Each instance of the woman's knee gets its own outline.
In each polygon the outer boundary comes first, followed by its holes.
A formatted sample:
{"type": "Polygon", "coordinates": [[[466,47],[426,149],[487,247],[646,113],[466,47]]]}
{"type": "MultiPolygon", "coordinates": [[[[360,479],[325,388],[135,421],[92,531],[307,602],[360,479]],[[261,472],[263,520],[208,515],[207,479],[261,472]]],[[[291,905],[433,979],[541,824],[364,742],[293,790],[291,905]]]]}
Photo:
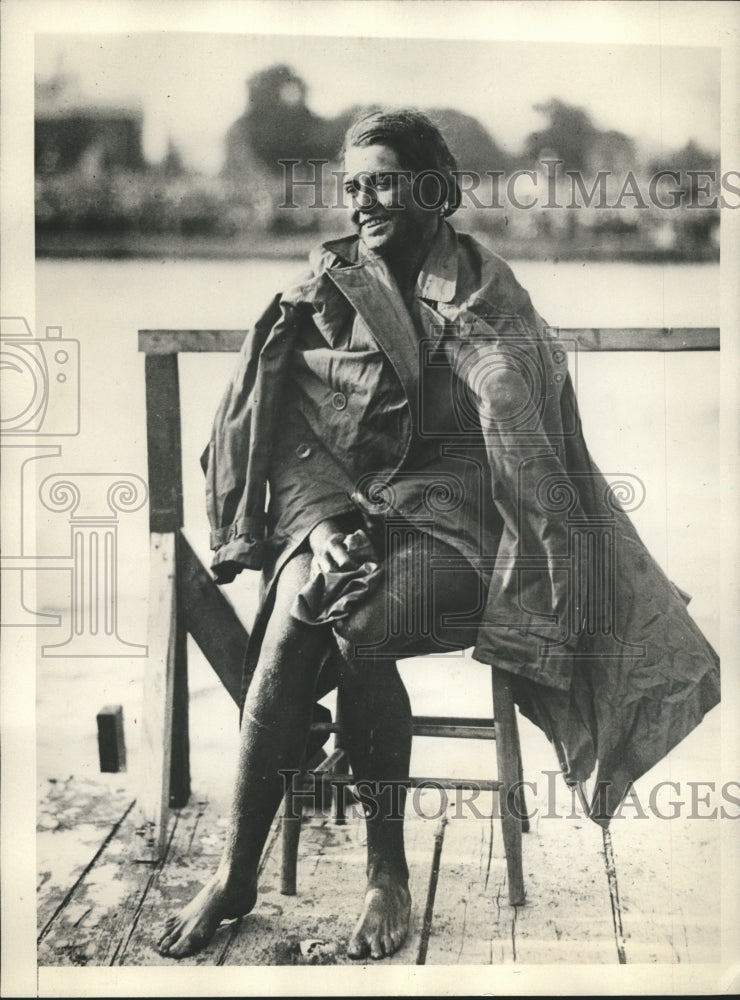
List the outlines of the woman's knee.
{"type": "Polygon", "coordinates": [[[299,553],[291,558],[282,569],[275,590],[275,598],[260,650],[260,661],[274,669],[280,665],[286,666],[294,672],[307,670],[312,673],[317,671],[322,658],[320,654],[326,642],[326,630],[320,627],[306,625],[291,614],[297,595],[310,579],[311,556],[306,553],[299,553]]]}
{"type": "Polygon", "coordinates": [[[293,555],[282,568],[275,585],[275,595],[274,608],[281,613],[289,613],[299,592],[310,581],[311,567],[311,554],[307,552],[300,552],[293,555]]]}
{"type": "Polygon", "coordinates": [[[333,629],[341,652],[346,659],[348,655],[355,659],[359,649],[374,642],[372,626],[372,614],[367,606],[361,606],[351,612],[345,617],[334,622],[333,629]]]}
{"type": "Polygon", "coordinates": [[[399,633],[392,620],[384,595],[362,606],[345,618],[334,623],[334,635],[341,654],[345,662],[361,667],[365,664],[376,665],[382,662],[395,662],[396,658],[403,655],[403,650],[399,644],[399,633]]]}

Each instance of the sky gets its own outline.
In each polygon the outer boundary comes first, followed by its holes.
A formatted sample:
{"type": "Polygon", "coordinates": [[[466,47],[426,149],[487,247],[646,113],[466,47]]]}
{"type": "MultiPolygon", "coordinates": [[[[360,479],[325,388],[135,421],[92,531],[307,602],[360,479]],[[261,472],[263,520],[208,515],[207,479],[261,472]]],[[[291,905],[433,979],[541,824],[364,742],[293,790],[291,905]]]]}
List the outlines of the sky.
{"type": "Polygon", "coordinates": [[[568,44],[383,38],[144,32],[128,34],[36,35],[36,75],[46,77],[60,69],[77,77],[76,85],[82,97],[98,102],[135,102],[144,110],[144,154],[152,163],[160,160],[171,137],[190,166],[207,173],[217,173],[223,158],[223,138],[228,127],[246,108],[246,77],[277,62],[289,63],[308,84],[308,105],[317,113],[328,117],[355,103],[383,103],[430,107],[451,106],[477,117],[506,150],[518,151],[527,135],[545,122],[534,106],[554,97],[586,108],[599,128],[620,130],[637,139],[643,149],[653,154],[678,148],[692,138],[711,151],[720,149],[719,49],[643,45],[568,44]]]}

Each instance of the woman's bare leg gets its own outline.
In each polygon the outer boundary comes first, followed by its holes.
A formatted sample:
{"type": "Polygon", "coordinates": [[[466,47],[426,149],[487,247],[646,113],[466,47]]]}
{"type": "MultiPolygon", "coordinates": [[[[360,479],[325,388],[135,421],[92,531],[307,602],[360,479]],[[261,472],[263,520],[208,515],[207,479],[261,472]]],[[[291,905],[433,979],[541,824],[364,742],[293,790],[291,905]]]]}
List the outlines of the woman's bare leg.
{"type": "Polygon", "coordinates": [[[343,661],[339,689],[345,744],[366,811],[367,845],[367,888],[363,907],[350,941],[348,953],[353,958],[382,958],[397,950],[407,935],[410,916],[410,897],[404,843],[403,822],[412,738],[412,716],[408,696],[395,662],[394,650],[399,657],[428,654],[446,648],[437,644],[440,637],[460,649],[473,643],[474,628],[442,628],[443,616],[475,612],[479,601],[479,583],[475,572],[455,569],[459,562],[455,551],[439,542],[434,545],[435,568],[441,569],[446,553],[453,561],[448,571],[436,573],[433,592],[428,594],[435,626],[425,630],[417,611],[406,603],[430,578],[425,560],[429,558],[428,544],[416,541],[394,553],[386,568],[384,585],[347,620],[336,624],[337,641],[343,661]],[[392,623],[398,624],[398,609],[407,617],[400,637],[393,638],[392,623]]]}
{"type": "Polygon", "coordinates": [[[411,899],[408,887],[409,876],[404,847],[403,822],[406,794],[404,782],[408,779],[411,744],[411,711],[407,693],[394,662],[388,661],[363,662],[360,658],[353,658],[347,643],[340,640],[340,647],[348,663],[341,676],[339,689],[345,742],[357,788],[366,810],[367,848],[367,885],[363,908],[349,943],[348,954],[354,958],[381,958],[395,952],[404,941],[408,931],[411,899]]]}
{"type": "Polygon", "coordinates": [[[238,767],[228,838],[218,868],[206,885],[180,913],[168,920],[158,946],[161,954],[180,958],[202,949],[212,937],[221,921],[249,913],[256,899],[258,863],[284,790],[280,769],[298,769],[303,759],[311,720],[316,679],[327,637],[325,629],[307,626],[291,617],[289,612],[296,594],[309,578],[310,555],[299,554],[283,568],[276,589],[275,603],[260,651],[259,659],[247,696],[242,720],[238,767]]]}

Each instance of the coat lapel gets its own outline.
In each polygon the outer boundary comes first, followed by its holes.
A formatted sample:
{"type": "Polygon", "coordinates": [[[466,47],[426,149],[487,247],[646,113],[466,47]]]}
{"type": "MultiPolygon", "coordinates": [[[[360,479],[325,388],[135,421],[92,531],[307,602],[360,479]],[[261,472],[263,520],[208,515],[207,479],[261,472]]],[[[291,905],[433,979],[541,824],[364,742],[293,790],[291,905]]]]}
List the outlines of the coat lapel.
{"type": "MultiPolygon", "coordinates": [[[[420,348],[418,334],[403,298],[387,266],[380,256],[366,252],[356,239],[326,243],[326,247],[352,265],[348,267],[330,268],[325,272],[352,305],[393,365],[409,401],[411,413],[415,413],[419,382],[420,348]]],[[[447,328],[444,319],[426,300],[451,304],[455,296],[458,274],[458,251],[455,231],[446,222],[440,228],[419,275],[416,288],[416,300],[420,321],[427,339],[436,346],[447,328]]]]}
{"type": "Polygon", "coordinates": [[[353,266],[346,268],[332,268],[325,272],[354,308],[392,364],[402,384],[413,415],[418,391],[419,375],[419,349],[418,338],[411,318],[398,288],[382,258],[368,255],[353,266]]]}

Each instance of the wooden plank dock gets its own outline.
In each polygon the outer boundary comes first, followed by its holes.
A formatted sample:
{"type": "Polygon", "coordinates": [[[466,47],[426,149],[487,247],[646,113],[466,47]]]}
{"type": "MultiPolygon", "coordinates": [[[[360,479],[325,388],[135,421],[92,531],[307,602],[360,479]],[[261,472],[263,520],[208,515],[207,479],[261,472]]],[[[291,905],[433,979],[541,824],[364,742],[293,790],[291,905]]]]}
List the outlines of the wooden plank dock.
{"type": "MultiPolygon", "coordinates": [[[[138,845],[135,772],[47,779],[41,773],[38,818],[38,964],[43,967],[281,966],[352,965],[344,951],[360,906],[365,864],[364,822],[352,808],[346,825],[337,825],[327,812],[305,817],[300,843],[297,896],[280,895],[280,820],[276,821],[262,861],[259,899],[252,914],[221,926],[210,945],[198,955],[178,961],[160,956],[154,948],[164,917],[189,901],[216,865],[227,827],[229,774],[223,760],[232,756],[235,733],[227,746],[210,724],[227,700],[217,682],[198,689],[198,667],[193,663],[195,684],[192,695],[193,793],[187,806],[170,812],[164,856],[158,861],[142,862],[138,845]]],[[[427,789],[410,797],[406,825],[413,905],[411,934],[393,958],[372,963],[374,967],[424,964],[432,966],[617,965],[618,947],[605,867],[601,830],[583,815],[555,770],[552,752],[538,729],[520,720],[526,779],[537,786],[527,790],[527,809],[534,814],[523,847],[526,905],[510,907],[500,823],[487,792],[470,802],[470,791],[427,789]],[[433,907],[428,907],[435,841],[441,830],[441,853],[433,907]]],[[[671,821],[638,818],[629,807],[612,825],[627,963],[711,963],[720,961],[720,824],[682,815],[671,821]]],[[[716,711],[637,790],[645,805],[653,783],[678,774],[695,781],[715,778],[711,748],[718,746],[719,717],[716,711]]],[[[424,755],[433,765],[436,752],[454,763],[456,740],[424,740],[424,755]]]]}

